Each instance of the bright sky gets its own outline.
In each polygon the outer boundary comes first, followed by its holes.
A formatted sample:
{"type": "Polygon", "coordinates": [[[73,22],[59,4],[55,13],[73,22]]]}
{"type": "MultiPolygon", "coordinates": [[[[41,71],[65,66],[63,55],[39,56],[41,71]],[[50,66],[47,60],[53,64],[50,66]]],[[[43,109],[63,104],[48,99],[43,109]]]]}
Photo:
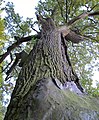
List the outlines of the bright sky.
{"type": "Polygon", "coordinates": [[[6,2],[9,1],[9,2],[13,2],[15,6],[15,11],[21,15],[19,16],[22,16],[26,18],[27,17],[33,18],[34,15],[35,17],[35,9],[34,9],[37,4],[39,0],[6,0],[6,2]]]}

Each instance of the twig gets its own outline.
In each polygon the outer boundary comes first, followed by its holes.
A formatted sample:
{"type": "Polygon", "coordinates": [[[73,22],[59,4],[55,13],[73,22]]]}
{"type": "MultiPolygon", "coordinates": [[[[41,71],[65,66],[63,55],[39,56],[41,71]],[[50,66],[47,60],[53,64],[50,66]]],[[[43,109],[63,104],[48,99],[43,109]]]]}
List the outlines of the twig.
{"type": "Polygon", "coordinates": [[[91,8],[91,10],[87,12],[91,12],[95,7],[99,5],[99,3],[97,4],[91,8]]]}

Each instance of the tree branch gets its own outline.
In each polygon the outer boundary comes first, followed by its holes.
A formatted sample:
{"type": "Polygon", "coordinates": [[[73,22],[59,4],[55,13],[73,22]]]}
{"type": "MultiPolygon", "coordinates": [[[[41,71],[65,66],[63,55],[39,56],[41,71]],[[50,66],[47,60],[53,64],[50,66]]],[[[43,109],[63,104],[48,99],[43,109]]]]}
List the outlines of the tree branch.
{"type": "Polygon", "coordinates": [[[11,51],[17,47],[24,42],[26,42],[30,41],[33,37],[38,39],[39,38],[41,37],[39,35],[35,35],[33,36],[24,37],[20,38],[16,37],[16,40],[18,38],[17,42],[13,43],[12,45],[8,47],[7,52],[6,52],[2,55],[0,56],[1,58],[0,59],[0,63],[2,63],[5,58],[11,53],[11,51]]]}
{"type": "Polygon", "coordinates": [[[12,72],[15,67],[19,61],[20,58],[19,58],[17,54],[16,53],[16,58],[14,62],[10,68],[6,73],[7,77],[6,76],[5,81],[7,81],[11,72],[12,72]]]}
{"type": "Polygon", "coordinates": [[[83,13],[71,20],[67,23],[67,27],[68,25],[69,27],[75,23],[79,20],[80,20],[88,16],[92,16],[99,15],[99,11],[94,11],[96,12],[88,13],[90,12],[83,13]]]}
{"type": "Polygon", "coordinates": [[[84,38],[84,37],[75,33],[76,32],[70,31],[67,35],[66,37],[65,35],[65,39],[71,41],[72,43],[76,43],[77,44],[85,39],[84,38]]]}
{"type": "Polygon", "coordinates": [[[99,3],[97,4],[91,8],[92,9],[88,12],[90,12],[96,7],[99,5],[99,3]]]}
{"type": "Polygon", "coordinates": [[[19,53],[15,53],[15,57],[16,56],[15,60],[9,69],[6,73],[7,77],[6,76],[5,81],[8,80],[10,73],[14,70],[12,69],[16,69],[15,68],[18,63],[18,61],[19,63],[19,65],[17,66],[22,67],[28,57],[28,55],[23,49],[23,51],[19,53]],[[21,61],[19,62],[19,59],[21,61]]]}
{"type": "Polygon", "coordinates": [[[10,66],[13,61],[12,53],[10,53],[10,58],[11,60],[7,65],[2,71],[3,72],[10,66]]]}
{"type": "Polygon", "coordinates": [[[78,43],[84,39],[82,38],[83,37],[70,30],[71,27],[72,27],[73,24],[80,20],[79,20],[84,18],[88,16],[95,16],[95,15],[99,15],[99,11],[95,11],[95,12],[89,13],[88,11],[87,13],[83,13],[82,14],[69,21],[67,24],[67,26],[63,26],[59,28],[59,30],[63,34],[63,37],[66,37],[67,36],[67,38],[66,39],[69,39],[71,41],[75,43],[78,43]],[[68,36],[67,35],[68,35],[68,36]],[[74,39],[74,40],[73,39],[74,39]]]}

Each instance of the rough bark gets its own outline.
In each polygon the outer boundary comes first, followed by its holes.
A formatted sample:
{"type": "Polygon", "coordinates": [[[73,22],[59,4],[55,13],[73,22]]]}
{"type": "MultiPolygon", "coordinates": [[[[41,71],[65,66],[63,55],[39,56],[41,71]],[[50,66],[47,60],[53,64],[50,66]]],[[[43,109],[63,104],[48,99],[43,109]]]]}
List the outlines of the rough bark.
{"type": "MultiPolygon", "coordinates": [[[[57,87],[53,82],[52,78],[51,77],[49,78],[45,78],[41,79],[29,90],[28,94],[23,97],[24,98],[20,97],[21,98],[15,97],[13,98],[10,104],[4,120],[99,120],[99,104],[98,100],[93,99],[81,94],[79,95],[70,91],[71,90],[66,89],[62,90],[57,87]]],[[[61,82],[57,80],[56,80],[56,82],[61,82]]]]}
{"type": "MultiPolygon", "coordinates": [[[[16,85],[12,94],[11,100],[6,113],[4,120],[80,120],[86,120],[86,119],[82,117],[90,118],[88,117],[91,116],[91,112],[92,113],[95,119],[89,119],[92,120],[99,120],[95,117],[99,116],[99,114],[98,113],[94,111],[94,109],[89,110],[90,107],[86,108],[86,106],[84,102],[84,107],[76,105],[77,103],[71,99],[66,95],[69,93],[63,90],[64,86],[66,86],[68,81],[69,82],[74,81],[74,82],[82,93],[83,89],[79,83],[79,80],[77,76],[74,72],[71,65],[67,52],[67,47],[65,39],[60,29],[57,29],[54,24],[52,20],[48,18],[49,19],[44,19],[41,17],[38,18],[42,26],[42,28],[41,37],[36,44],[33,49],[28,56],[22,68],[18,78],[16,82],[16,85]],[[76,112],[74,111],[78,111],[76,119],[75,118],[76,112]],[[68,103],[70,99],[71,103],[68,103]],[[78,112],[81,110],[81,113],[78,112]],[[88,111],[87,115],[86,111],[88,111]]],[[[81,100],[81,102],[85,101],[78,98],[79,97],[75,98],[81,100]]]]}

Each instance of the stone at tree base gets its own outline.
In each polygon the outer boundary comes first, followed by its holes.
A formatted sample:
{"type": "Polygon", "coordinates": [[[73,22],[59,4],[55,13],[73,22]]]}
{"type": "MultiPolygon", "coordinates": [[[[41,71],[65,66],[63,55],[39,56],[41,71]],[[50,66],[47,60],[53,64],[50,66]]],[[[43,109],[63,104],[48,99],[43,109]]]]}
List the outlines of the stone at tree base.
{"type": "Polygon", "coordinates": [[[30,94],[28,94],[27,99],[26,98],[23,102],[22,108],[25,111],[23,112],[27,111],[26,116],[25,118],[22,117],[24,113],[20,113],[20,116],[18,120],[99,120],[99,102],[98,102],[93,99],[92,99],[86,95],[78,95],[75,93],[71,91],[66,89],[67,90],[62,90],[57,87],[53,82],[51,78],[47,78],[49,79],[43,79],[39,81],[36,85],[34,90],[31,90],[30,94]],[[26,107],[25,104],[24,104],[26,100],[29,102],[29,105],[26,107]],[[25,110],[25,109],[26,108],[28,110],[25,110]]]}

